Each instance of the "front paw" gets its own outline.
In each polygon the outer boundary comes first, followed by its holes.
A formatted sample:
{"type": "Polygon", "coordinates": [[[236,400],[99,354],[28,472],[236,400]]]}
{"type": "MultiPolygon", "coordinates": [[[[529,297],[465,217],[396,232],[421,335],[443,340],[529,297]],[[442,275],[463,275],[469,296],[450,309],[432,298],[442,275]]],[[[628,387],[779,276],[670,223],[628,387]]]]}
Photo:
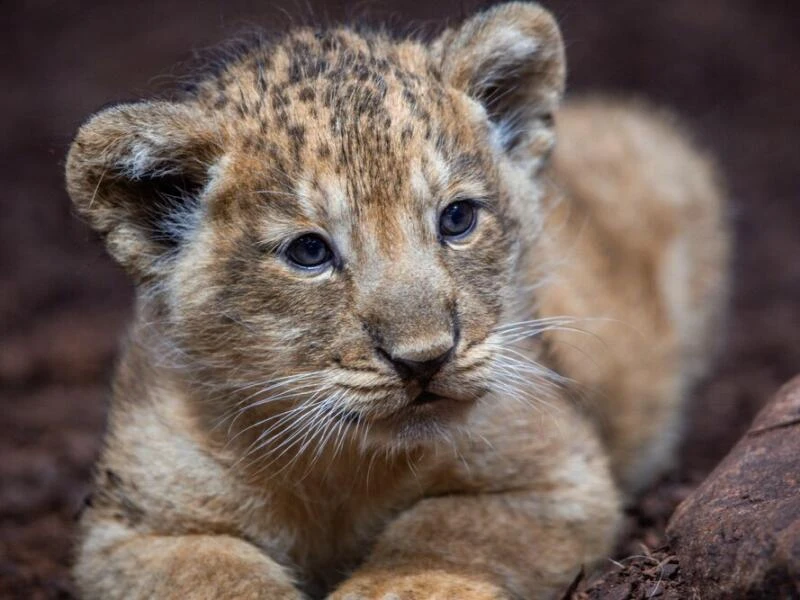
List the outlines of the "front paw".
{"type": "Polygon", "coordinates": [[[413,572],[393,571],[365,574],[356,574],[350,579],[345,581],[334,593],[329,596],[327,600],[509,600],[510,596],[497,586],[474,576],[461,573],[454,573],[441,570],[422,570],[413,572]]]}

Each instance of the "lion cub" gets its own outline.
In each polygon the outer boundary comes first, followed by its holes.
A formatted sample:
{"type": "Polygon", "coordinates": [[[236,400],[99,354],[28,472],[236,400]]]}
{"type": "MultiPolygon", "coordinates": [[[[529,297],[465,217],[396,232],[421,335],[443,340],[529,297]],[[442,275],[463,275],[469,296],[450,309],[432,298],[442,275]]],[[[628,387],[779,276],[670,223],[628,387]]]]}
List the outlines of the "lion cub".
{"type": "Polygon", "coordinates": [[[105,448],[97,468],[96,489],[84,514],[75,577],[86,598],[441,599],[557,598],[580,569],[609,554],[618,529],[620,503],[668,467],[681,426],[684,397],[711,355],[724,296],[728,241],[722,201],[708,162],[663,117],[637,105],[587,100],[558,109],[565,77],[563,42],[552,16],[536,4],[509,3],[477,15],[430,43],[347,29],[292,31],[276,41],[256,43],[228,59],[180,99],[117,105],[96,115],[80,129],[67,158],[67,188],[81,215],[105,238],[109,251],[137,281],[137,310],[116,375],[105,448]]]}

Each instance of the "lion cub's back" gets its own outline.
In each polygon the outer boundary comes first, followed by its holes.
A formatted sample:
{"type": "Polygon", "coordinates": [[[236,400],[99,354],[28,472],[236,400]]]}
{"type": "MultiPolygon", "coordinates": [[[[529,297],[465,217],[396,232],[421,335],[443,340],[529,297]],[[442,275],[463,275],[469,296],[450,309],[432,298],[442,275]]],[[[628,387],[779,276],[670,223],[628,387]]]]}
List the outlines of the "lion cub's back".
{"type": "Polygon", "coordinates": [[[566,104],[557,117],[558,145],[554,155],[552,175],[556,190],[550,197],[550,226],[542,243],[550,283],[543,292],[542,315],[569,315],[577,318],[576,327],[591,334],[561,333],[553,335],[555,357],[570,376],[583,384],[609,447],[617,476],[630,491],[644,486],[670,464],[682,426],[682,402],[689,388],[705,371],[718,342],[727,289],[729,238],[723,195],[711,160],[695,148],[673,116],[638,102],[618,102],[602,99],[588,99],[566,104]]]}

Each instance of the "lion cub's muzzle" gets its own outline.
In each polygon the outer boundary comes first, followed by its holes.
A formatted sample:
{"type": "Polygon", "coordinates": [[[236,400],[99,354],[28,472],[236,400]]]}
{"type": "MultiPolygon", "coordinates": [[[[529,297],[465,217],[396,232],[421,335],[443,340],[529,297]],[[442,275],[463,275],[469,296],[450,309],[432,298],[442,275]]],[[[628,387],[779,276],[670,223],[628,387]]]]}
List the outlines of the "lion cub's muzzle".
{"type": "Polygon", "coordinates": [[[405,383],[407,392],[415,404],[432,402],[442,397],[427,391],[427,387],[431,380],[451,358],[454,354],[458,336],[454,336],[451,344],[444,352],[440,352],[441,345],[423,353],[433,357],[421,360],[413,359],[400,355],[392,355],[378,347],[378,354],[394,368],[401,380],[405,383]]]}

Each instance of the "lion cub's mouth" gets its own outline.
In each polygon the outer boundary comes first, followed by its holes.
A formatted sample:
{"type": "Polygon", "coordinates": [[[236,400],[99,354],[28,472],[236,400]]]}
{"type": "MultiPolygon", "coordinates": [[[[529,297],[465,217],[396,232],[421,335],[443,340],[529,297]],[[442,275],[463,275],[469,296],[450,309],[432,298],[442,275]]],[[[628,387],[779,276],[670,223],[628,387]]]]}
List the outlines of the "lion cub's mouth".
{"type": "Polygon", "coordinates": [[[449,400],[445,397],[428,391],[423,391],[412,401],[411,405],[417,406],[422,405],[431,404],[437,402],[441,400],[449,400]]]}
{"type": "Polygon", "coordinates": [[[402,402],[399,397],[394,399],[396,403],[388,411],[389,405],[377,411],[368,409],[354,410],[342,408],[334,413],[334,417],[346,425],[355,426],[364,425],[375,434],[387,435],[391,438],[397,435],[407,439],[420,437],[427,438],[451,421],[458,421],[473,404],[476,398],[462,397],[455,395],[445,395],[417,386],[407,386],[402,402]]]}

